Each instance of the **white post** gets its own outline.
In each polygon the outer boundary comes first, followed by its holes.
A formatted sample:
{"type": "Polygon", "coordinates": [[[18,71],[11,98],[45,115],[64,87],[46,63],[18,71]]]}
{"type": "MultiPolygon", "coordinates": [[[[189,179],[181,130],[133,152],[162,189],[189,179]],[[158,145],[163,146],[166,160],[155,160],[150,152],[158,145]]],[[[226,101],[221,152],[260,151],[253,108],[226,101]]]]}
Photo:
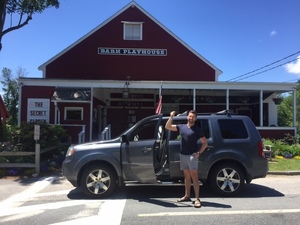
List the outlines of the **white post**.
{"type": "Polygon", "coordinates": [[[260,126],[263,126],[263,90],[260,90],[259,104],[260,112],[260,126]]]}
{"type": "Polygon", "coordinates": [[[34,174],[34,176],[38,176],[40,172],[40,144],[37,143],[40,138],[40,125],[34,125],[34,140],[36,141],[35,148],[35,164],[36,174],[34,174]]]}
{"type": "Polygon", "coordinates": [[[40,143],[39,145],[36,141],[35,148],[35,169],[37,174],[41,173],[40,172],[40,143]]]}
{"type": "Polygon", "coordinates": [[[193,89],[193,109],[196,110],[196,89],[193,89]]]}
{"type": "Polygon", "coordinates": [[[226,110],[229,110],[229,89],[226,89],[226,110]]]}

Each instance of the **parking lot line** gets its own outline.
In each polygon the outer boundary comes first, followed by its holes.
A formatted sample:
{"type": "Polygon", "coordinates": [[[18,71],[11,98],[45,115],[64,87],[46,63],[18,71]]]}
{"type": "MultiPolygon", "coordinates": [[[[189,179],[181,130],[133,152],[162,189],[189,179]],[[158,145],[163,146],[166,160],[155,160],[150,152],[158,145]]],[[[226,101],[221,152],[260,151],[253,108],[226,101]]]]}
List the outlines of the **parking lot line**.
{"type": "Polygon", "coordinates": [[[272,209],[270,210],[249,210],[221,211],[200,211],[194,212],[196,211],[184,212],[172,212],[158,213],[142,214],[138,214],[139,217],[147,217],[174,216],[179,216],[198,215],[221,215],[240,214],[260,214],[287,213],[299,213],[300,211],[300,209],[272,209]]]}

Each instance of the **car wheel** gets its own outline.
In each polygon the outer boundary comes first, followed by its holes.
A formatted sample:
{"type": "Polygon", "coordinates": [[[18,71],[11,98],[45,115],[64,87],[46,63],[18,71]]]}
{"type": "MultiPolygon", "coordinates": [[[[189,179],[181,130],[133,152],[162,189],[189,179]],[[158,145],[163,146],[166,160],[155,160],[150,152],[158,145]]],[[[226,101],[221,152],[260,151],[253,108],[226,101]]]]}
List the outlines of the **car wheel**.
{"type": "Polygon", "coordinates": [[[106,166],[96,165],[88,167],[84,172],[81,178],[81,184],[84,194],[90,197],[95,198],[103,198],[108,196],[112,194],[116,186],[116,178],[115,174],[112,169],[106,166]]]}
{"type": "Polygon", "coordinates": [[[239,193],[244,184],[244,179],[245,181],[244,175],[242,171],[238,166],[231,164],[221,164],[214,168],[210,174],[209,183],[214,192],[222,196],[234,196],[239,193]]]}

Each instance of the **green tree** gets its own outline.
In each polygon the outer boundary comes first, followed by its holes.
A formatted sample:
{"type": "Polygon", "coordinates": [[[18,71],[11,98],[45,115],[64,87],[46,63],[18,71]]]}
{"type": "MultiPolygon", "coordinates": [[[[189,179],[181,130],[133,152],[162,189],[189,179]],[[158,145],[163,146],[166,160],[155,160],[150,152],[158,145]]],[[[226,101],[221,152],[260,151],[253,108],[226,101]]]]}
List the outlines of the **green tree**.
{"type": "Polygon", "coordinates": [[[1,82],[3,86],[3,92],[4,90],[3,99],[4,103],[7,109],[9,114],[9,118],[7,122],[8,124],[13,126],[18,124],[18,109],[19,95],[18,91],[19,87],[17,79],[18,78],[23,77],[26,75],[26,71],[24,69],[20,68],[17,69],[17,78],[15,77],[12,74],[12,73],[11,69],[6,68],[2,68],[2,76],[3,80],[1,82]]]}
{"type": "MultiPolygon", "coordinates": [[[[293,97],[294,96],[290,95],[286,97],[285,97],[280,105],[278,105],[278,125],[281,126],[293,126],[293,97]]],[[[298,81],[298,85],[296,93],[296,112],[297,112],[296,116],[296,120],[297,130],[300,131],[300,87],[300,81],[298,81]]]]}
{"type": "Polygon", "coordinates": [[[28,24],[28,23],[32,18],[33,14],[37,13],[41,13],[46,9],[52,7],[59,8],[59,1],[57,0],[0,0],[0,52],[2,48],[2,37],[6,34],[14,30],[16,30],[28,24]],[[5,27],[5,20],[7,15],[10,15],[10,21],[9,25],[6,29],[5,27]],[[18,14],[18,18],[14,24],[12,19],[14,14],[18,14]]]}

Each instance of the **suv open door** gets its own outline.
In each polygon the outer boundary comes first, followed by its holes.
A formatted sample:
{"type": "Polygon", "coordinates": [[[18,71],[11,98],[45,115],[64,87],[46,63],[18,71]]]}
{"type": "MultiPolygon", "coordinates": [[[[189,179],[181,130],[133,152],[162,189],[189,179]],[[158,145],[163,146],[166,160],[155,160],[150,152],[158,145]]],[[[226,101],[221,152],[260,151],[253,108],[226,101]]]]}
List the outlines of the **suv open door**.
{"type": "Polygon", "coordinates": [[[122,164],[122,171],[124,180],[137,181],[144,183],[151,183],[156,182],[155,168],[154,167],[157,149],[157,146],[161,144],[159,134],[160,136],[160,128],[161,124],[162,114],[158,115],[155,115],[141,121],[134,125],[134,126],[129,132],[122,136],[121,150],[122,164]]]}

